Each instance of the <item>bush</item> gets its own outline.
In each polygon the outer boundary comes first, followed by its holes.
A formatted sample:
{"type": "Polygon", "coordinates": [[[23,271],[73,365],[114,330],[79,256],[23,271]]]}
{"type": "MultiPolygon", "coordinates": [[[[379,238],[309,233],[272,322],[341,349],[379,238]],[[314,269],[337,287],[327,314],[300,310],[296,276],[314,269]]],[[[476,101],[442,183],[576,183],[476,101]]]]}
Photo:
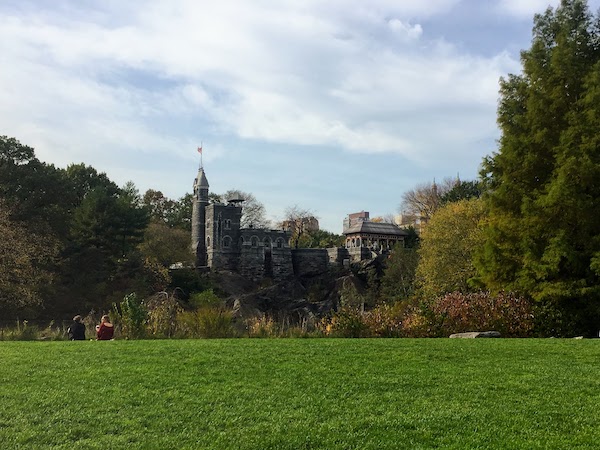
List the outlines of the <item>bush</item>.
{"type": "Polygon", "coordinates": [[[18,321],[16,323],[16,327],[8,329],[3,329],[0,335],[0,340],[13,341],[24,341],[37,340],[39,337],[39,328],[35,325],[30,325],[27,320],[23,320],[22,322],[18,321]]]}
{"type": "Polygon", "coordinates": [[[177,336],[185,338],[222,338],[236,336],[233,327],[232,313],[220,307],[206,307],[193,311],[180,311],[177,315],[177,336]]]}
{"type": "Polygon", "coordinates": [[[359,309],[350,307],[343,307],[338,311],[329,319],[325,319],[324,326],[325,334],[335,337],[355,338],[371,336],[369,327],[365,321],[364,315],[359,309]]]}
{"type": "Polygon", "coordinates": [[[265,316],[251,318],[246,321],[246,326],[249,337],[254,338],[276,337],[280,337],[280,328],[276,321],[269,317],[265,316]]]}
{"type": "Polygon", "coordinates": [[[218,306],[222,304],[222,300],[214,293],[213,289],[208,289],[201,292],[195,293],[191,295],[189,301],[190,305],[195,309],[206,307],[214,307],[218,306]]]}
{"type": "Polygon", "coordinates": [[[136,293],[131,293],[126,295],[121,303],[113,305],[113,314],[120,324],[122,336],[126,338],[143,338],[146,334],[146,326],[148,318],[148,312],[142,301],[138,299],[136,293]]]}
{"type": "Polygon", "coordinates": [[[400,337],[402,333],[403,311],[402,303],[398,303],[392,306],[385,304],[383,304],[364,314],[364,323],[369,329],[369,334],[374,337],[383,337],[387,338],[392,337],[400,337]]]}
{"type": "Polygon", "coordinates": [[[147,310],[147,331],[151,336],[161,338],[169,338],[175,336],[178,326],[178,314],[183,311],[176,299],[165,292],[159,292],[145,302],[147,310]]]}
{"type": "Polygon", "coordinates": [[[461,332],[492,330],[500,332],[503,337],[525,337],[530,335],[533,329],[534,319],[532,306],[529,301],[512,293],[501,292],[495,296],[487,292],[480,292],[468,294],[454,292],[438,298],[430,304],[424,304],[410,313],[405,320],[404,329],[404,335],[415,337],[424,334],[431,337],[439,337],[461,332]]]}

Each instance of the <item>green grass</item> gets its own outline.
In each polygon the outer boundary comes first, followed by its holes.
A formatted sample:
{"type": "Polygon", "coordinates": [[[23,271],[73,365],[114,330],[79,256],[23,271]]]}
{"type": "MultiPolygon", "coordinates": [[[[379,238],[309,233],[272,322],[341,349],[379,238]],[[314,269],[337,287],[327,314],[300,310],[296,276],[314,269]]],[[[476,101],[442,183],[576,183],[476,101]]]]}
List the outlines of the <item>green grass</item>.
{"type": "Polygon", "coordinates": [[[558,449],[597,448],[600,444],[600,340],[516,340],[383,339],[371,340],[315,339],[239,340],[202,340],[78,342],[0,342],[0,448],[116,448],[308,449],[489,448],[558,449]]]}

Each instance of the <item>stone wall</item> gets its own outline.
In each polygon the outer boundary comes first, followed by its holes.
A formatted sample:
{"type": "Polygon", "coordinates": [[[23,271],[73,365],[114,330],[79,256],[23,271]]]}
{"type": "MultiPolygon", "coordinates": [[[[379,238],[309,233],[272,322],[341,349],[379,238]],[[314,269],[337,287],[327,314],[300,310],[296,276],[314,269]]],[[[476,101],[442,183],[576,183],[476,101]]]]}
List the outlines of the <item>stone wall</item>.
{"type": "Polygon", "coordinates": [[[373,258],[372,252],[369,248],[363,247],[351,247],[347,249],[352,262],[358,262],[364,260],[369,260],[373,258]]]}
{"type": "Polygon", "coordinates": [[[349,260],[350,256],[347,248],[343,247],[336,247],[332,248],[327,249],[329,261],[330,264],[335,265],[343,265],[344,260],[349,260]]]}
{"type": "Polygon", "coordinates": [[[276,281],[286,280],[294,275],[294,271],[292,261],[291,249],[287,247],[285,248],[273,248],[271,251],[271,276],[276,281]]]}
{"type": "Polygon", "coordinates": [[[264,247],[253,247],[249,245],[243,245],[241,251],[239,258],[238,271],[243,277],[256,281],[261,280],[265,275],[265,260],[264,247]]]}
{"type": "Polygon", "coordinates": [[[327,271],[329,267],[329,255],[327,249],[294,249],[291,251],[292,255],[293,271],[296,276],[312,276],[321,274],[327,271]]]}

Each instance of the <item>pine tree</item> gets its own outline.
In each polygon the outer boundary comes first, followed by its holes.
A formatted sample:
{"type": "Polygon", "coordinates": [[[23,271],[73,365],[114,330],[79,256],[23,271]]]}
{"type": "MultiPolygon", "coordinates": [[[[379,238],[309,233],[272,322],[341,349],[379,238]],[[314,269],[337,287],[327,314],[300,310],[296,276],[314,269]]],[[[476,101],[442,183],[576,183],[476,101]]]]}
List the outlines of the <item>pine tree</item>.
{"type": "Polygon", "coordinates": [[[596,332],[600,327],[600,178],[600,45],[599,19],[590,14],[585,0],[563,0],[556,10],[549,8],[543,15],[535,15],[531,48],[521,53],[523,73],[501,80],[498,120],[502,133],[498,152],[484,162],[483,174],[488,191],[486,198],[490,213],[485,245],[476,262],[484,281],[490,288],[517,290],[532,297],[556,318],[552,330],[557,333],[596,332]]]}

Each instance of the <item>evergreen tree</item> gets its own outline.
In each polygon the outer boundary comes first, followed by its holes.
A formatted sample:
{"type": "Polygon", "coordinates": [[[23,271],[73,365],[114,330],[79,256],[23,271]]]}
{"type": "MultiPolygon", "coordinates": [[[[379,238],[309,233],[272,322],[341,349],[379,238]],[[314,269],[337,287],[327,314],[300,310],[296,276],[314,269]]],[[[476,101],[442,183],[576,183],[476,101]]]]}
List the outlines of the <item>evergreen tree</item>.
{"type": "Polygon", "coordinates": [[[598,132],[600,122],[600,45],[599,18],[591,15],[584,0],[562,0],[560,6],[534,18],[532,47],[521,54],[523,73],[501,80],[498,120],[502,133],[498,152],[485,160],[482,172],[487,192],[486,198],[490,213],[485,244],[477,262],[484,281],[490,288],[517,290],[532,297],[557,319],[551,328],[553,333],[596,332],[600,326],[600,196],[600,139],[598,132]]]}

